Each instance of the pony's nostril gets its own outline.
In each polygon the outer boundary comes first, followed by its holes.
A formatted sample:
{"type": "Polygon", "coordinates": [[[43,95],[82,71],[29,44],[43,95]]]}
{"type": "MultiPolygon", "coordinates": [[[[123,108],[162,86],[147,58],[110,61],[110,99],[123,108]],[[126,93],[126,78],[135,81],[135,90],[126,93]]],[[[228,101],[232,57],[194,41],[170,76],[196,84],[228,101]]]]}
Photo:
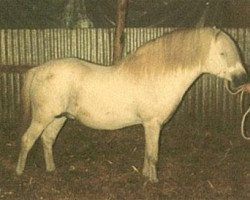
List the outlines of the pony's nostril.
{"type": "Polygon", "coordinates": [[[232,82],[234,87],[238,87],[248,82],[249,79],[247,74],[245,73],[241,73],[241,74],[233,76],[232,78],[232,82]]]}
{"type": "Polygon", "coordinates": [[[242,81],[245,85],[245,83],[249,82],[249,78],[247,73],[243,73],[242,76],[242,81]]]}

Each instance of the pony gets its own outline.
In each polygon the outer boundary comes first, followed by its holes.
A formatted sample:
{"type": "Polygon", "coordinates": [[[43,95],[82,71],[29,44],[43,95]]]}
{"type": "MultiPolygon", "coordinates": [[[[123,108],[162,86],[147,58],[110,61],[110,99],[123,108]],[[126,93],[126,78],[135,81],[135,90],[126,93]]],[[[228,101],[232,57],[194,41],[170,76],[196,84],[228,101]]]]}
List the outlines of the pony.
{"type": "Polygon", "coordinates": [[[68,118],[77,120],[89,127],[96,129],[112,130],[138,124],[143,124],[145,135],[145,150],[143,174],[150,182],[158,182],[156,166],[158,159],[158,142],[162,126],[170,120],[185,93],[196,79],[205,73],[212,74],[232,82],[236,87],[247,81],[247,74],[244,68],[236,45],[229,35],[217,28],[207,28],[200,28],[177,30],[162,36],[143,45],[135,52],[122,60],[118,63],[108,67],[91,63],[75,58],[66,58],[49,61],[27,71],[22,91],[24,102],[23,107],[26,111],[24,116],[30,113],[31,119],[30,125],[22,137],[20,151],[16,171],[19,176],[23,173],[28,153],[37,139],[41,136],[43,144],[46,167],[46,171],[55,171],[55,166],[52,151],[52,147],[59,132],[68,118]]]}

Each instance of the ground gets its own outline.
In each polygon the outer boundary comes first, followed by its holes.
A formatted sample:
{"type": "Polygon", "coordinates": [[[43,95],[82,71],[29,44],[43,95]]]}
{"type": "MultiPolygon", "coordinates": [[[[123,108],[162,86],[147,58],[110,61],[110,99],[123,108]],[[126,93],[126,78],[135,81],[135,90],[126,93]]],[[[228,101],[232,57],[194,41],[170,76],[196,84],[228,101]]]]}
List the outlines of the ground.
{"type": "Polygon", "coordinates": [[[250,199],[250,142],[243,140],[239,133],[239,123],[230,123],[226,124],[211,122],[207,125],[196,123],[189,117],[185,120],[176,120],[167,125],[163,129],[160,142],[160,152],[158,169],[159,183],[153,184],[148,182],[141,174],[143,164],[144,148],[143,126],[136,126],[114,131],[103,131],[90,129],[73,121],[69,121],[62,130],[54,146],[54,155],[57,168],[55,172],[49,173],[45,171],[45,167],[41,142],[36,143],[29,155],[25,171],[22,176],[16,176],[15,171],[21,133],[15,128],[10,128],[2,125],[0,131],[0,199],[34,199],[67,200],[92,200],[139,199],[154,200],[177,199],[220,199],[239,200],[250,199]]]}

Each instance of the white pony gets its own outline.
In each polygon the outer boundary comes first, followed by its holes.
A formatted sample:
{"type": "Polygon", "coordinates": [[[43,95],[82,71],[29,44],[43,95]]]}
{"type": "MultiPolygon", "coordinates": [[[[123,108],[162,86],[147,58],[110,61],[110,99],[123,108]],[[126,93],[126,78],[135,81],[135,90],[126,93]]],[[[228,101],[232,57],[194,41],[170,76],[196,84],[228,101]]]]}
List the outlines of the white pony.
{"type": "Polygon", "coordinates": [[[92,128],[113,130],[137,124],[142,124],[145,130],[145,153],[143,175],[153,182],[157,182],[156,164],[158,159],[158,142],[161,128],[172,116],[186,91],[199,76],[204,73],[209,73],[231,81],[236,85],[240,85],[246,82],[247,75],[242,63],[236,46],[231,38],[220,30],[212,28],[178,30],[151,41],[141,47],[137,51],[114,66],[106,67],[94,64],[74,58],[53,60],[28,71],[26,76],[23,90],[24,106],[27,115],[31,110],[32,119],[29,127],[22,137],[20,153],[16,170],[19,175],[23,173],[28,153],[36,140],[41,136],[43,144],[47,172],[55,170],[55,166],[52,153],[52,146],[60,130],[68,118],[73,118],[92,128]]]}

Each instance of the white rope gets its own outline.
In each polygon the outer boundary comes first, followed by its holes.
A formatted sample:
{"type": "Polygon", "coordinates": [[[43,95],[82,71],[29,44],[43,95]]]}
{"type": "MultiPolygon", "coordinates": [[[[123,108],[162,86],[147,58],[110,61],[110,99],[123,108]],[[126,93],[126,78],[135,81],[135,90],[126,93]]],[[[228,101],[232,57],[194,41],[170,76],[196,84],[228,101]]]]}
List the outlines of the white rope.
{"type": "Polygon", "coordinates": [[[243,103],[244,99],[244,94],[245,94],[243,90],[240,95],[240,110],[242,115],[244,111],[243,112],[244,108],[244,101],[243,103]]]}
{"type": "Polygon", "coordinates": [[[244,139],[249,140],[250,140],[250,137],[245,134],[245,130],[244,129],[245,125],[245,121],[246,117],[249,113],[250,111],[250,106],[248,109],[244,114],[242,118],[241,125],[241,134],[244,139]]]}
{"type": "MultiPolygon", "coordinates": [[[[244,105],[243,107],[244,93],[244,89],[245,88],[241,87],[236,88],[236,91],[234,91],[229,87],[229,83],[228,80],[225,84],[225,86],[227,90],[230,94],[235,95],[241,92],[240,101],[241,114],[242,112],[243,114],[243,109],[244,105]]],[[[244,129],[245,125],[245,121],[247,116],[250,112],[250,106],[248,109],[243,115],[241,122],[241,134],[244,139],[249,140],[250,140],[250,135],[249,138],[246,134],[244,129]]]]}
{"type": "Polygon", "coordinates": [[[236,88],[236,91],[234,91],[230,88],[229,83],[229,81],[225,81],[225,86],[227,90],[230,94],[235,95],[241,92],[243,92],[243,89],[240,87],[236,88]]]}

